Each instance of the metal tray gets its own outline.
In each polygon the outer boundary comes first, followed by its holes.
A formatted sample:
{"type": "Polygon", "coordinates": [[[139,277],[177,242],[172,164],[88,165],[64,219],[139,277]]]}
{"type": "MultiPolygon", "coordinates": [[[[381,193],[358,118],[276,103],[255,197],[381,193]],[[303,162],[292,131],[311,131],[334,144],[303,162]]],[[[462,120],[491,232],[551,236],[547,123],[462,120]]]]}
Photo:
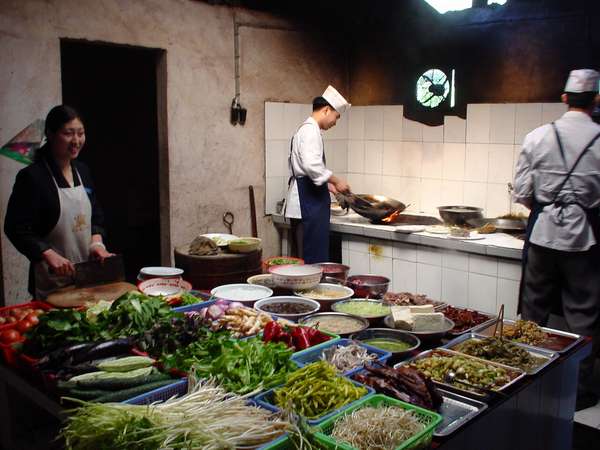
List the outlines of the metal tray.
{"type": "MultiPolygon", "coordinates": [[[[564,353],[568,351],[584,339],[582,336],[572,333],[545,327],[540,327],[543,331],[550,335],[550,337],[556,341],[556,343],[550,342],[546,342],[532,347],[541,349],[553,352],[564,353]],[[564,341],[563,345],[560,344],[560,341],[564,341]]],[[[491,336],[493,332],[493,324],[484,326],[486,324],[482,324],[471,330],[475,333],[487,336],[491,336]]],[[[517,321],[506,319],[503,321],[505,325],[514,325],[517,321]]]]}
{"type": "Polygon", "coordinates": [[[443,418],[443,422],[439,424],[434,432],[434,436],[440,437],[447,436],[454,432],[485,410],[488,406],[483,402],[466,397],[453,392],[442,389],[438,389],[443,398],[443,403],[439,411],[443,418]]]}
{"type": "MultiPolygon", "coordinates": [[[[497,316],[484,313],[477,311],[478,313],[489,317],[489,319],[484,322],[473,326],[462,331],[454,332],[451,329],[448,334],[455,337],[463,335],[463,334],[472,332],[474,329],[479,328],[485,326],[493,325],[497,320],[497,316]]],[[[462,308],[452,306],[456,309],[467,311],[470,310],[467,308],[462,308]]],[[[437,312],[442,312],[447,306],[451,306],[453,305],[445,305],[444,308],[440,308],[437,312]]]]}
{"type": "MultiPolygon", "coordinates": [[[[437,348],[423,352],[408,360],[395,364],[394,368],[404,365],[408,365],[412,362],[421,359],[427,358],[434,354],[442,354],[446,356],[459,356],[465,358],[472,359],[487,364],[504,369],[509,372],[510,377],[513,379],[501,387],[493,390],[500,392],[511,386],[521,379],[525,377],[526,373],[522,370],[501,364],[496,363],[468,355],[444,348],[437,348]]],[[[455,385],[451,385],[443,382],[432,379],[432,381],[437,385],[449,390],[463,394],[483,400],[489,398],[490,395],[479,391],[469,390],[466,387],[459,384],[455,385]]]]}
{"type": "MultiPolygon", "coordinates": [[[[534,357],[544,359],[544,362],[532,369],[525,371],[529,375],[534,375],[550,364],[559,357],[559,353],[546,350],[520,343],[511,341],[511,343],[526,350],[534,357]]],[[[474,339],[480,340],[489,336],[483,335],[471,332],[471,333],[464,334],[447,343],[443,348],[459,351],[454,348],[463,342],[474,339]]],[[[517,367],[511,366],[517,369],[517,367]]]]}

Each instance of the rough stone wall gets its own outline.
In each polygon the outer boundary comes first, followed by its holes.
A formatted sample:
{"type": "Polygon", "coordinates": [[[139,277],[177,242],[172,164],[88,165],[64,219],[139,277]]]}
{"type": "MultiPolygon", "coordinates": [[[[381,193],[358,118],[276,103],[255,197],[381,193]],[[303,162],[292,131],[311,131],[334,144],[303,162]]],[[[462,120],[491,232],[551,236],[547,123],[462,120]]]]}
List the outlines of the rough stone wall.
{"type": "MultiPolygon", "coordinates": [[[[263,238],[265,255],[273,255],[279,252],[277,234],[268,217],[263,217],[265,181],[264,143],[264,100],[308,103],[330,83],[348,92],[346,61],[338,46],[331,44],[335,37],[319,35],[268,15],[186,0],[3,0],[0,5],[0,142],[4,143],[36,118],[43,118],[50,108],[61,101],[59,37],[165,49],[167,53],[167,99],[170,182],[170,233],[173,247],[184,244],[200,233],[225,231],[220,218],[227,209],[235,214],[234,232],[243,236],[250,233],[248,186],[253,185],[256,193],[259,237],[263,238]],[[240,28],[241,58],[241,102],[249,110],[246,125],[233,127],[229,123],[229,108],[234,94],[233,17],[235,13],[238,21],[258,25],[269,24],[287,29],[272,29],[245,25],[240,28]]],[[[27,262],[14,248],[2,233],[1,241],[5,302],[10,304],[26,300],[27,262]]],[[[7,158],[0,157],[0,219],[3,224],[6,207],[16,172],[23,166],[7,158]]]]}

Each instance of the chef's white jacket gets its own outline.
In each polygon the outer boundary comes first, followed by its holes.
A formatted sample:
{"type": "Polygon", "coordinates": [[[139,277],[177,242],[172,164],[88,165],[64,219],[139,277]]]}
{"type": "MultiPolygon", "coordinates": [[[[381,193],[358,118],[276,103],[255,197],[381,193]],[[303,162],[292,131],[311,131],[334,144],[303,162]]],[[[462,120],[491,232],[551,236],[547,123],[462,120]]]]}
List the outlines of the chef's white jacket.
{"type": "Polygon", "coordinates": [[[320,186],[327,182],[333,173],[326,168],[324,160],[324,146],[320,128],[315,119],[309,116],[298,129],[292,139],[291,150],[288,162],[289,173],[291,180],[286,197],[285,210],[285,217],[298,219],[302,219],[297,183],[294,177],[309,177],[315,185],[320,186]]]}
{"type": "MultiPolygon", "coordinates": [[[[552,202],[556,191],[581,152],[600,131],[600,126],[594,123],[588,115],[582,112],[569,111],[555,122],[564,148],[567,168],[562,159],[556,137],[551,125],[547,124],[535,129],[525,137],[522,150],[517,163],[514,184],[514,200],[520,203],[532,202],[534,196],[541,203],[552,202]]],[[[596,240],[591,226],[582,207],[575,204],[559,206],[552,204],[543,208],[539,215],[532,232],[530,242],[537,245],[561,251],[585,251],[595,244],[596,240]]],[[[567,203],[577,201],[586,209],[600,207],[600,139],[598,139],[578,164],[575,170],[558,195],[557,201],[567,203]]]]}

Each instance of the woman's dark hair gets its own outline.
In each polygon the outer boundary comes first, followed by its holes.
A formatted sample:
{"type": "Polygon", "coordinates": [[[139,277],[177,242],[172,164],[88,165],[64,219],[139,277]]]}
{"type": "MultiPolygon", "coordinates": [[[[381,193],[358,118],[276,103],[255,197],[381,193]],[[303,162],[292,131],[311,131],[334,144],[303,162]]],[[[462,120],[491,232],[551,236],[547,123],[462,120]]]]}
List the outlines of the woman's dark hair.
{"type": "Polygon", "coordinates": [[[588,92],[576,93],[566,92],[568,105],[573,108],[588,109],[593,107],[597,93],[598,92],[592,92],[588,92]]]}
{"type": "MultiPolygon", "coordinates": [[[[51,109],[46,117],[44,133],[47,139],[50,133],[56,133],[65,124],[75,119],[81,119],[81,116],[77,110],[67,105],[57,105],[51,109]]],[[[34,161],[38,161],[47,156],[50,150],[48,143],[47,142],[35,152],[34,161]]]]}
{"type": "Polygon", "coordinates": [[[313,107],[313,112],[321,109],[327,106],[333,108],[329,102],[324,98],[321,96],[314,98],[312,103],[313,107]]]}

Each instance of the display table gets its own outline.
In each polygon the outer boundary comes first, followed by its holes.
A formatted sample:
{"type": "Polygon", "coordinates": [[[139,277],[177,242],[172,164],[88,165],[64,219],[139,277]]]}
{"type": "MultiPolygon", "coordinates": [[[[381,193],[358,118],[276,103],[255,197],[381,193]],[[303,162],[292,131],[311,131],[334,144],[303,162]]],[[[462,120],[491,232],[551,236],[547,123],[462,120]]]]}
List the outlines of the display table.
{"type": "MultiPolygon", "coordinates": [[[[488,402],[488,409],[446,438],[434,438],[432,448],[464,450],[538,450],[565,450],[571,448],[573,422],[579,366],[580,361],[591,353],[591,340],[585,339],[536,375],[527,377],[506,392],[507,397],[498,397],[488,402]]],[[[13,405],[8,402],[7,390],[14,390],[20,396],[26,397],[38,407],[57,419],[64,419],[65,415],[63,408],[54,400],[49,397],[38,387],[22,378],[19,373],[0,364],[0,412],[2,418],[0,428],[0,442],[4,450],[16,450],[20,448],[14,442],[11,422],[13,405]]]]}

